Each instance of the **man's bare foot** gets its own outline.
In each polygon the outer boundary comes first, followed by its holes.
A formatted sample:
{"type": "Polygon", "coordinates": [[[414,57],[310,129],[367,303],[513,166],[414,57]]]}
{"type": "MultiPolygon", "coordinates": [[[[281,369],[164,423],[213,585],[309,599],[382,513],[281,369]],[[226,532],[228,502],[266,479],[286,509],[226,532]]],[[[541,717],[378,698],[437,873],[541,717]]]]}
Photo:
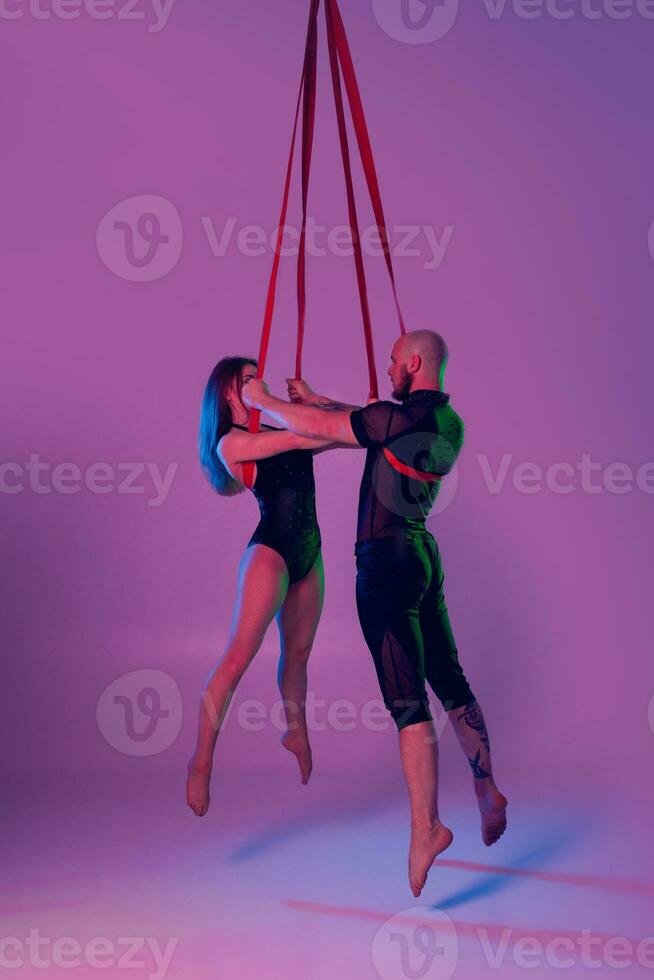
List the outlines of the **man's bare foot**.
{"type": "Polygon", "coordinates": [[[301,772],[302,782],[305,786],[308,782],[312,771],[312,754],[310,745],[307,734],[299,730],[288,732],[281,739],[282,745],[296,756],[301,772]]]}
{"type": "Polygon", "coordinates": [[[482,838],[485,845],[490,846],[497,842],[504,833],[507,825],[506,809],[508,802],[495,786],[485,790],[476,792],[481,815],[482,829],[482,838]]]}
{"type": "Polygon", "coordinates": [[[441,823],[437,823],[433,827],[422,830],[416,828],[412,829],[409,857],[409,879],[411,888],[415,897],[419,897],[425,885],[429,870],[437,856],[449,847],[453,840],[453,833],[441,823]]]}
{"type": "Polygon", "coordinates": [[[187,769],[188,773],[187,784],[187,803],[197,816],[204,816],[209,809],[210,801],[209,787],[212,769],[211,765],[195,763],[193,757],[188,764],[187,769]]]}

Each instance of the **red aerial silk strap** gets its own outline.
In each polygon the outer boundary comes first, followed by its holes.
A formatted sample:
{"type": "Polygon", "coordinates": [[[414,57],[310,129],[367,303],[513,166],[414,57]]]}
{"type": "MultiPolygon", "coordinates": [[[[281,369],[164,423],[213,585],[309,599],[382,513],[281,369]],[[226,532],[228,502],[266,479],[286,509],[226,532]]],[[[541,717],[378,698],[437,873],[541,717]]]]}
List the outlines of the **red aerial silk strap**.
{"type": "MultiPolygon", "coordinates": [[[[331,50],[334,46],[338,53],[362,162],[391,283],[401,333],[405,335],[406,329],[399,302],[396,285],[384,213],[372,149],[362,101],[345,29],[337,0],[325,0],[326,5],[328,38],[331,50]]],[[[339,113],[339,127],[342,111],[342,99],[337,98],[337,113],[339,113]]]]}
{"type": "MultiPolygon", "coordinates": [[[[352,221],[353,237],[358,241],[358,231],[347,140],[338,66],[339,61],[342,72],[353,121],[360,154],[390,278],[401,334],[406,334],[406,329],[399,302],[379,185],[363,105],[345,30],[337,0],[325,0],[326,8],[328,39],[338,121],[344,161],[345,177],[352,221]]],[[[367,303],[365,275],[360,248],[355,247],[355,255],[362,306],[364,313],[364,329],[371,381],[371,391],[378,398],[371,329],[367,303]]],[[[400,474],[420,482],[435,483],[441,479],[441,475],[417,470],[398,459],[387,446],[382,450],[387,461],[400,474]]]]}
{"type": "MultiPolygon", "coordinates": [[[[373,155],[360,93],[345,30],[337,0],[325,0],[329,56],[346,186],[349,216],[362,314],[368,366],[370,398],[378,398],[378,387],[372,330],[352,173],[340,76],[342,72],[358,145],[392,287],[401,333],[407,333],[398,298],[386,225],[373,155]]],[[[295,376],[300,379],[306,310],[306,228],[308,191],[315,121],[317,45],[317,17],[321,0],[311,0],[303,69],[295,115],[280,219],[268,291],[258,360],[257,377],[262,378],[264,374],[270,337],[282,243],[287,213],[300,108],[303,102],[302,170],[302,208],[303,212],[297,275],[298,321],[295,376]]],[[[245,485],[251,489],[254,481],[254,462],[247,462],[243,465],[245,485]]],[[[249,432],[259,431],[260,411],[251,409],[248,425],[249,432]]]]}
{"type": "Polygon", "coordinates": [[[331,73],[346,186],[349,217],[362,314],[369,375],[369,398],[378,398],[378,386],[371,321],[367,293],[367,287],[361,247],[355,196],[353,187],[348,140],[340,78],[336,38],[333,24],[334,14],[333,4],[329,0],[325,0],[328,45],[331,73]]]}
{"type": "MultiPolygon", "coordinates": [[[[360,154],[390,278],[401,334],[406,334],[406,329],[398,297],[384,213],[374,159],[359,88],[345,30],[337,0],[325,0],[328,40],[332,77],[346,183],[351,226],[354,244],[355,260],[360,293],[369,370],[371,395],[378,398],[378,391],[365,274],[359,240],[359,234],[340,81],[339,64],[342,72],[360,154]]],[[[382,450],[387,461],[400,474],[422,482],[435,483],[441,479],[441,475],[417,470],[398,459],[387,446],[382,450]]]]}
{"type": "Polygon", "coordinates": [[[305,62],[303,124],[302,153],[302,223],[300,239],[297,272],[298,321],[295,373],[295,378],[300,379],[302,375],[302,358],[306,305],[305,281],[306,277],[306,229],[308,192],[312,155],[315,120],[317,61],[317,18],[320,0],[315,0],[312,4],[310,15],[305,62]]]}
{"type": "MultiPolygon", "coordinates": [[[[282,244],[287,214],[300,108],[303,101],[303,158],[302,191],[303,215],[297,275],[298,307],[298,329],[296,363],[296,376],[301,378],[301,360],[306,304],[305,279],[305,253],[307,202],[315,116],[317,45],[317,22],[320,0],[311,0],[304,61],[295,115],[280,218],[277,234],[273,264],[269,283],[258,359],[257,378],[262,378],[264,374],[270,338],[282,244]]],[[[244,484],[251,490],[254,483],[254,462],[245,462],[243,466],[244,484]]],[[[248,431],[252,433],[259,431],[261,411],[252,409],[249,414],[248,431]]]]}
{"type": "Polygon", "coordinates": [[[388,447],[384,447],[383,452],[385,457],[392,467],[400,474],[422,482],[438,482],[442,477],[441,475],[418,470],[411,467],[404,463],[395,456],[388,447]]]}

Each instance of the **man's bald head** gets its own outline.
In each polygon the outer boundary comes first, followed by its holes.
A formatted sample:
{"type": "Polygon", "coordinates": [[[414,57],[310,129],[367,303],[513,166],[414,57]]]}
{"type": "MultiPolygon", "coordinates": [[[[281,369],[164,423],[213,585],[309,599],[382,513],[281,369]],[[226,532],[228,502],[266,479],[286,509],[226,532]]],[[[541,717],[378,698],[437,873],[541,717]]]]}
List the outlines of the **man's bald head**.
{"type": "Polygon", "coordinates": [[[404,398],[413,390],[424,388],[437,390],[441,388],[449,354],[446,342],[440,334],[429,330],[415,330],[405,334],[396,341],[391,354],[391,366],[388,372],[394,387],[393,395],[397,398],[404,398]]]}
{"type": "Polygon", "coordinates": [[[448,359],[448,349],[444,339],[438,333],[428,330],[415,330],[407,333],[399,338],[396,344],[397,351],[403,360],[407,360],[412,356],[418,356],[425,364],[440,369],[440,365],[448,359]]]}

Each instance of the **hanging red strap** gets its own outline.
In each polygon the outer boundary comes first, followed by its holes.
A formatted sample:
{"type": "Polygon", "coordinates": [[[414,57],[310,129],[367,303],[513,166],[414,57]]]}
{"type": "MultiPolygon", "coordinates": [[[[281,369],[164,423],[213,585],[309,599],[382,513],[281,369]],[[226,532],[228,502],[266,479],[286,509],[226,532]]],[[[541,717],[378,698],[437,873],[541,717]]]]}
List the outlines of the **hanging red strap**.
{"type": "MultiPolygon", "coordinates": [[[[373,155],[360,93],[345,31],[337,0],[325,0],[329,56],[346,185],[349,217],[363,321],[368,364],[370,397],[379,398],[372,330],[351,167],[340,75],[342,71],[362,162],[392,287],[401,333],[406,333],[398,298],[386,225],[373,155]]],[[[282,243],[287,213],[300,108],[303,101],[302,174],[302,220],[297,275],[298,321],[295,376],[301,378],[302,356],[306,310],[306,228],[308,192],[315,122],[317,46],[317,17],[321,0],[311,0],[303,69],[295,115],[280,218],[268,291],[258,360],[257,377],[263,378],[268,353],[282,243]]],[[[245,485],[251,489],[254,481],[254,463],[247,462],[243,465],[245,485]]],[[[258,432],[261,412],[251,409],[248,425],[249,432],[258,432]]]]}
{"type": "Polygon", "coordinates": [[[361,306],[369,377],[369,398],[378,398],[378,383],[375,362],[373,337],[367,292],[367,287],[361,246],[356,204],[351,171],[349,148],[342,93],[336,41],[333,20],[334,14],[333,5],[329,0],[325,0],[325,7],[329,56],[339,135],[346,186],[349,218],[361,306]]]}
{"type": "Polygon", "coordinates": [[[310,17],[305,62],[303,122],[302,147],[302,220],[297,271],[298,322],[295,370],[295,378],[299,380],[302,376],[302,359],[306,306],[306,233],[308,190],[312,156],[316,105],[317,59],[317,17],[319,6],[318,0],[313,5],[310,17]]]}
{"type": "MultiPolygon", "coordinates": [[[[359,241],[359,234],[350,163],[339,71],[339,64],[342,72],[362,163],[391,283],[401,334],[405,335],[406,329],[399,302],[380,190],[363,105],[344,26],[337,0],[325,0],[328,40],[336,109],[343,159],[351,227],[354,241],[355,259],[364,323],[364,332],[369,368],[371,393],[378,397],[373,345],[365,276],[359,241]]],[[[441,475],[418,470],[401,461],[387,446],[382,450],[387,461],[399,474],[421,482],[434,483],[440,481],[441,475]]]]}
{"type": "Polygon", "coordinates": [[[337,0],[325,0],[328,11],[328,33],[331,34],[338,54],[362,162],[392,287],[401,333],[405,335],[406,329],[398,297],[382,201],[366,119],[355,71],[343,22],[337,0]]]}
{"type": "MultiPolygon", "coordinates": [[[[317,22],[320,0],[311,0],[303,67],[295,114],[280,217],[276,240],[275,251],[267,295],[263,326],[261,336],[256,377],[260,379],[264,376],[270,338],[282,244],[288,207],[300,107],[304,93],[303,134],[303,215],[301,240],[298,264],[298,334],[296,360],[296,375],[300,378],[302,344],[304,332],[305,302],[305,260],[306,210],[315,114],[317,35],[317,22]]],[[[252,490],[254,482],[254,462],[244,462],[243,467],[244,485],[252,490]]],[[[254,409],[249,413],[248,428],[250,433],[259,432],[261,411],[254,409]]]]}

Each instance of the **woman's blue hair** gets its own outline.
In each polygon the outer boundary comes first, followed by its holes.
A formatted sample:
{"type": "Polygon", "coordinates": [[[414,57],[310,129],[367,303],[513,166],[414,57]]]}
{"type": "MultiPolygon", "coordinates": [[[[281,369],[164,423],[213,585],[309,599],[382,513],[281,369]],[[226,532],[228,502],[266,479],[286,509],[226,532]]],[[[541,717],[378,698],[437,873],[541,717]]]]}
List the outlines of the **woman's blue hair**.
{"type": "Polygon", "coordinates": [[[257,360],[245,357],[226,357],[216,364],[209,378],[203,395],[198,440],[200,462],[206,477],[216,492],[222,495],[229,496],[242,492],[244,487],[230,475],[217,453],[217,447],[221,438],[232,427],[233,419],[231,408],[226,396],[231,385],[234,381],[240,397],[241,389],[241,370],[248,365],[257,366],[257,360]]]}

